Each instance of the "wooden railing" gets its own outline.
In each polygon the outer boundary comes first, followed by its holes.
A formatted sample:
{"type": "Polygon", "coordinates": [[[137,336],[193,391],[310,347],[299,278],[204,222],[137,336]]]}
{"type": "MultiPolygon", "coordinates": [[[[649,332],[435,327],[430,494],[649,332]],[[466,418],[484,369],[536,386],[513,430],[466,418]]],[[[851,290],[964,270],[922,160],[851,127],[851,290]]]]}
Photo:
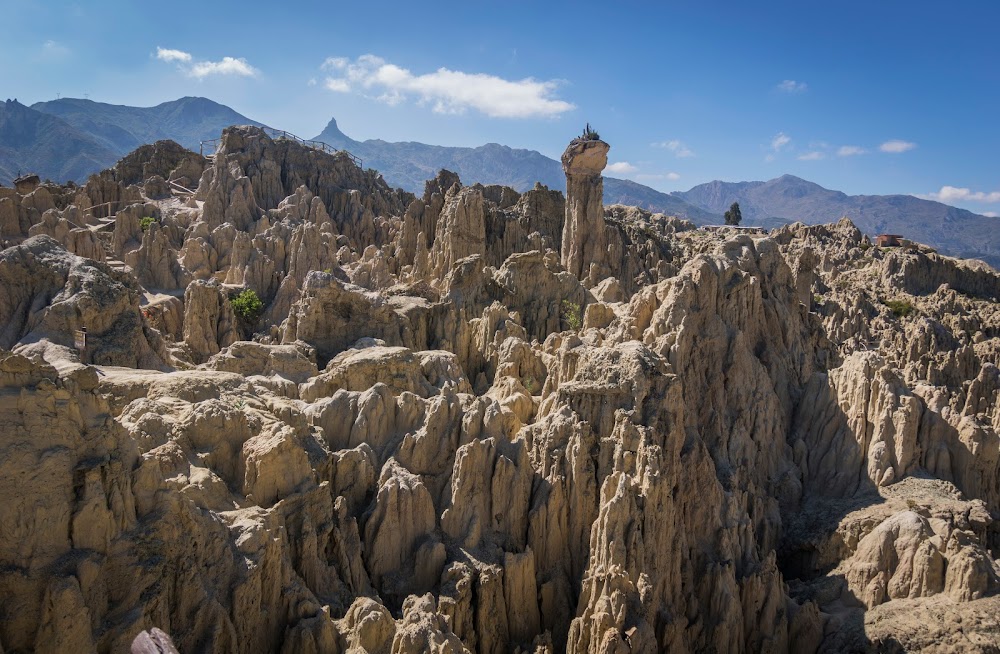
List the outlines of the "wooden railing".
{"type": "Polygon", "coordinates": [[[104,218],[111,217],[110,206],[120,204],[124,202],[123,200],[116,200],[94,205],[81,209],[81,212],[85,214],[88,213],[95,214],[95,210],[104,207],[109,207],[108,216],[100,215],[95,215],[95,217],[100,218],[104,218]]]}
{"type": "MultiPolygon", "coordinates": [[[[283,139],[292,140],[304,146],[330,154],[346,154],[358,167],[363,169],[363,160],[346,150],[336,148],[322,141],[303,139],[289,132],[264,126],[263,131],[274,140],[283,139]]],[[[200,141],[200,154],[207,158],[214,158],[219,146],[221,139],[209,139],[200,141]],[[209,150],[207,155],[205,149],[209,150]]]]}
{"type": "Polygon", "coordinates": [[[183,186],[171,180],[168,180],[168,184],[173,188],[171,189],[190,195],[194,195],[194,191],[183,186]]]}

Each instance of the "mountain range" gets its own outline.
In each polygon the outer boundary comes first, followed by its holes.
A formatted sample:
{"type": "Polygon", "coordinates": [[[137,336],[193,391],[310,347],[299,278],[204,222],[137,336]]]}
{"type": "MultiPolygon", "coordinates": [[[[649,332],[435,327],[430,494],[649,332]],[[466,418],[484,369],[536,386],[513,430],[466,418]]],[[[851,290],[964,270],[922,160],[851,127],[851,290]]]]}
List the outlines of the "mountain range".
{"type": "Polygon", "coordinates": [[[33,104],[32,109],[61,119],[76,129],[88,134],[110,149],[125,154],[142,145],[165,139],[171,139],[187,148],[197,150],[200,141],[217,138],[223,127],[235,124],[263,125],[226,106],[202,97],[184,97],[148,108],[106,104],[87,100],[69,98],[33,104]]]}
{"type": "Polygon", "coordinates": [[[92,173],[108,167],[116,162],[121,154],[103,144],[84,131],[77,130],[61,119],[32,109],[12,100],[0,103],[0,183],[8,183],[21,173],[36,172],[44,177],[60,181],[71,180],[80,181],[92,173]]]}
{"type": "MultiPolygon", "coordinates": [[[[712,181],[685,192],[664,193],[633,181],[604,177],[605,204],[622,203],[686,218],[700,225],[722,222],[721,214],[734,202],[739,202],[746,224],[770,227],[795,221],[816,224],[848,216],[864,231],[872,235],[889,231],[932,245],[949,254],[980,258],[1000,268],[1000,220],[909,195],[851,196],[787,174],[769,181],[735,182],[712,181]]],[[[0,183],[8,183],[21,172],[32,172],[59,181],[84,181],[88,175],[110,166],[139,145],[168,138],[196,151],[201,140],[217,138],[223,128],[233,124],[263,125],[226,106],[203,97],[186,97],[151,107],[133,107],[68,98],[26,106],[14,100],[0,103],[0,183]]],[[[443,167],[458,173],[464,183],[505,184],[523,192],[538,182],[562,191],[566,185],[560,162],[538,152],[491,143],[477,147],[444,147],[415,142],[359,141],[348,137],[333,119],[315,139],[349,151],[363,159],[366,167],[378,169],[389,184],[420,194],[425,180],[432,178],[443,167]]]]}
{"type": "Polygon", "coordinates": [[[984,216],[962,209],[908,195],[847,195],[791,175],[785,175],[766,182],[755,181],[734,183],[713,181],[674,195],[709,212],[722,213],[734,202],[739,203],[745,224],[771,228],[796,221],[812,224],[832,222],[846,215],[867,234],[892,233],[923,243],[930,244],[946,253],[969,258],[978,258],[1000,268],[1000,219],[984,216]]]}
{"type": "MultiPolygon", "coordinates": [[[[476,147],[452,147],[429,145],[417,142],[389,142],[378,139],[358,141],[346,136],[333,118],[327,126],[315,139],[341,149],[345,149],[362,158],[366,165],[379,170],[390,184],[418,194],[422,193],[425,181],[433,177],[442,167],[457,173],[465,183],[504,184],[522,192],[532,188],[537,181],[553,189],[565,190],[565,176],[560,162],[533,150],[517,149],[494,143],[476,147]]],[[[605,204],[627,204],[683,217],[700,224],[719,222],[721,214],[709,212],[677,197],[628,180],[604,177],[605,204]]]]}
{"type": "Polygon", "coordinates": [[[84,99],[64,98],[26,106],[12,99],[0,104],[0,183],[9,183],[19,172],[33,172],[51,180],[84,182],[89,175],[111,166],[120,158],[142,145],[164,139],[171,139],[197,152],[201,140],[217,138],[224,127],[235,124],[262,125],[226,106],[205,98],[185,97],[152,107],[135,107],[102,103],[84,99]]]}

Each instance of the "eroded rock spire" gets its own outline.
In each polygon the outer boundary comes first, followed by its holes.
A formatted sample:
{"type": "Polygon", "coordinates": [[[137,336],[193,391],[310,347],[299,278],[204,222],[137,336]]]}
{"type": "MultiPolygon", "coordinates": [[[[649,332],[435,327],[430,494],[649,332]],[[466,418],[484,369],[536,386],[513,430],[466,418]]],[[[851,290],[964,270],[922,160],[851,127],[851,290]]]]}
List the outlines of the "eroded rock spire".
{"type": "Polygon", "coordinates": [[[603,183],[602,172],[607,164],[607,154],[610,148],[609,144],[601,140],[592,132],[571,141],[561,158],[567,186],[565,224],[562,239],[562,265],[590,288],[608,274],[607,257],[607,243],[603,205],[603,183]]]}

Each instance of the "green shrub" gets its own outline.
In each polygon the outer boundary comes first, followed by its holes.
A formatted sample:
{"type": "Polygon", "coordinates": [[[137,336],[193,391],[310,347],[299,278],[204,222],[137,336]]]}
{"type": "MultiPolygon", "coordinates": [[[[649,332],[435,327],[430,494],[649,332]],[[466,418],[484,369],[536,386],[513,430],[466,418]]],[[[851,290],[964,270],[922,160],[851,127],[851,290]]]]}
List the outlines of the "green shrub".
{"type": "Polygon", "coordinates": [[[562,302],[562,320],[567,327],[572,330],[579,330],[582,326],[582,315],[580,305],[565,299],[562,302]]]}
{"type": "Polygon", "coordinates": [[[588,121],[582,134],[579,138],[584,141],[592,141],[601,140],[598,132],[592,129],[588,121]]]}
{"type": "Polygon", "coordinates": [[[157,222],[155,218],[146,216],[140,219],[139,223],[142,230],[145,231],[154,223],[157,222]]]}
{"type": "Polygon", "coordinates": [[[235,314],[243,321],[248,324],[255,324],[263,309],[263,303],[255,291],[251,289],[247,289],[230,299],[231,305],[235,314]]]}
{"type": "Polygon", "coordinates": [[[869,242],[866,241],[861,243],[859,247],[862,251],[863,252],[867,252],[872,246],[873,245],[869,242]]]}
{"type": "Polygon", "coordinates": [[[903,299],[891,299],[885,301],[884,304],[888,307],[895,317],[900,318],[906,317],[912,314],[916,311],[916,307],[910,301],[903,299]]]}

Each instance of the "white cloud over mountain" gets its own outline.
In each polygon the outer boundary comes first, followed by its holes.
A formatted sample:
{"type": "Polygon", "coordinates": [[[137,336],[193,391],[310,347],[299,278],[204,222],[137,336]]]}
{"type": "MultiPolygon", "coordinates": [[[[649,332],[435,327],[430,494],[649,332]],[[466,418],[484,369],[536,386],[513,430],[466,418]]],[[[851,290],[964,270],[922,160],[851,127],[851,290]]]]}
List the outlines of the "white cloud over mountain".
{"type": "Polygon", "coordinates": [[[179,69],[187,75],[200,80],[213,75],[251,77],[256,77],[260,72],[248,63],[246,59],[227,56],[218,61],[195,61],[193,55],[181,50],[157,47],[155,57],[161,61],[178,64],[179,69]]]}
{"type": "Polygon", "coordinates": [[[885,153],[893,153],[895,154],[907,152],[916,148],[918,144],[902,140],[891,140],[883,143],[879,146],[879,150],[885,153]]]}
{"type": "Polygon", "coordinates": [[[555,96],[560,81],[541,81],[531,78],[511,80],[483,73],[470,73],[442,68],[430,73],[418,74],[371,54],[365,54],[352,61],[344,57],[328,58],[321,67],[329,74],[323,83],[328,90],[342,93],[357,92],[393,106],[413,97],[420,104],[430,105],[435,113],[460,114],[472,109],[490,117],[513,118],[553,117],[575,109],[574,105],[555,96]]]}
{"type": "Polygon", "coordinates": [[[922,197],[939,201],[943,203],[968,202],[978,202],[988,204],[1000,203],[1000,191],[985,192],[981,191],[973,191],[968,188],[957,187],[946,185],[937,192],[928,194],[922,197]]]}
{"type": "Polygon", "coordinates": [[[627,174],[637,172],[638,168],[630,163],[625,161],[608,164],[605,170],[610,173],[617,174],[627,174]]]}
{"type": "Polygon", "coordinates": [[[661,142],[653,143],[652,146],[666,149],[670,151],[678,158],[685,158],[695,156],[695,153],[686,145],[682,141],[674,139],[661,142]]]}

